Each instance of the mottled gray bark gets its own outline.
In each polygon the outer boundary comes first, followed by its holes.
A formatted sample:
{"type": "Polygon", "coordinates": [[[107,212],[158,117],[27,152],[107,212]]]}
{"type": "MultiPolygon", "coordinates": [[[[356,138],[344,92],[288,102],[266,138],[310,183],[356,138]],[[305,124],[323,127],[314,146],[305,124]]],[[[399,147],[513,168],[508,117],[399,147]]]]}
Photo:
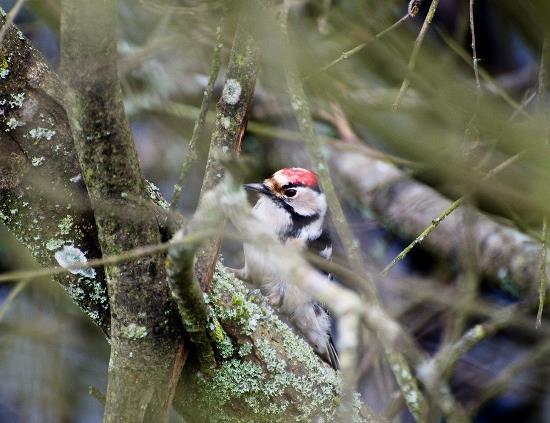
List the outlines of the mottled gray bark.
{"type": "MultiPolygon", "coordinates": [[[[412,239],[418,236],[439,214],[450,206],[451,201],[430,187],[407,177],[393,165],[377,160],[356,152],[335,150],[333,154],[332,163],[337,173],[354,191],[362,204],[373,209],[380,221],[405,238],[412,239]]],[[[479,211],[472,210],[468,220],[472,226],[472,241],[475,248],[479,269],[482,273],[498,283],[502,289],[518,295],[526,292],[536,284],[539,278],[540,254],[540,242],[512,228],[496,222],[479,211]]],[[[457,261],[465,244],[462,237],[464,227],[463,210],[459,209],[444,220],[433,232],[422,241],[422,246],[435,253],[457,261]]]]}
{"type": "MultiPolygon", "coordinates": [[[[113,0],[94,2],[87,0],[67,0],[62,3],[61,35],[62,55],[62,73],[68,84],[66,103],[83,177],[89,193],[98,229],[99,241],[103,255],[114,255],[139,246],[159,243],[161,239],[158,223],[142,177],[128,122],[124,112],[117,72],[117,2],[113,0]]],[[[106,271],[111,311],[111,355],[104,421],[111,422],[167,421],[171,402],[184,360],[181,326],[165,280],[164,254],[156,254],[131,262],[107,267],[106,271]]]]}
{"type": "MultiPolygon", "coordinates": [[[[32,46],[19,30],[12,26],[7,30],[0,54],[0,217],[10,232],[29,249],[35,259],[42,265],[48,267],[60,265],[58,258],[68,261],[85,257],[89,259],[101,257],[96,228],[87,193],[81,179],[72,137],[62,99],[63,91],[56,74],[50,70],[43,58],[32,46]]],[[[109,305],[103,268],[56,275],[55,280],[63,286],[71,297],[105,333],[109,335],[110,325],[109,305]]],[[[0,24],[4,25],[4,18],[0,16],[0,24]]]]}
{"type": "MultiPolygon", "coordinates": [[[[216,106],[216,119],[214,131],[211,140],[201,194],[201,198],[222,180],[225,171],[222,162],[224,158],[229,158],[231,154],[239,154],[248,119],[248,113],[253,96],[256,81],[258,52],[252,33],[248,28],[252,23],[246,13],[238,22],[235,38],[233,44],[225,83],[222,94],[216,106]]],[[[222,239],[217,238],[204,243],[197,252],[196,273],[204,292],[208,292],[222,239]]],[[[223,229],[223,223],[220,227],[220,233],[223,229]]]]}

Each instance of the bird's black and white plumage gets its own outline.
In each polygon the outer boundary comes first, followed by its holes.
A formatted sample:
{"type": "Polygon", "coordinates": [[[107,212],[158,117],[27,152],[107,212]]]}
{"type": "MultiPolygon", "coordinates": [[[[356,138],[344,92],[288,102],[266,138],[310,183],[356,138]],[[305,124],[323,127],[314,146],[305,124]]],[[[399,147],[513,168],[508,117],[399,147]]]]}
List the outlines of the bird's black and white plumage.
{"type": "MultiPolygon", "coordinates": [[[[330,259],[332,254],[332,243],[325,224],[327,206],[325,195],[320,191],[317,176],[311,171],[300,168],[285,168],[277,172],[261,183],[244,185],[246,189],[260,193],[259,198],[253,209],[253,215],[275,234],[286,245],[293,245],[299,249],[308,249],[326,259],[330,259]]],[[[332,318],[323,305],[313,299],[290,281],[282,280],[265,255],[267,253],[254,245],[244,244],[245,265],[242,276],[259,287],[271,305],[283,315],[312,346],[319,355],[336,369],[338,368],[338,358],[331,336],[332,318]]]]}

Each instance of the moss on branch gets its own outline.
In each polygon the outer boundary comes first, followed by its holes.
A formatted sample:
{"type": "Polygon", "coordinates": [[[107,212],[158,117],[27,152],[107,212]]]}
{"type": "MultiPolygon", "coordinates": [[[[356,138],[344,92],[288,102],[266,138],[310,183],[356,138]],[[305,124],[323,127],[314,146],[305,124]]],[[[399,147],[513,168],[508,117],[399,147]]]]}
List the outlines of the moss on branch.
{"type": "MultiPolygon", "coordinates": [[[[304,340],[294,334],[260,298],[250,294],[242,282],[218,264],[212,282],[208,302],[221,326],[216,343],[217,351],[225,358],[211,378],[196,370],[189,369],[179,386],[179,391],[174,404],[187,417],[206,422],[251,422],[314,421],[317,417],[331,422],[340,402],[340,382],[338,374],[318,357],[304,340]]],[[[354,409],[355,421],[366,421],[371,419],[360,414],[360,403],[356,400],[354,409]]]]}
{"type": "MultiPolygon", "coordinates": [[[[210,342],[207,329],[210,319],[209,312],[197,279],[194,272],[194,266],[195,246],[183,243],[173,245],[170,249],[166,260],[167,278],[173,298],[177,305],[185,329],[197,349],[197,354],[201,370],[204,374],[211,374],[216,366],[216,360],[210,342]]],[[[179,230],[171,241],[178,242],[183,236],[183,230],[179,230]]],[[[209,323],[215,328],[219,327],[219,323],[213,321],[209,323]]]]}

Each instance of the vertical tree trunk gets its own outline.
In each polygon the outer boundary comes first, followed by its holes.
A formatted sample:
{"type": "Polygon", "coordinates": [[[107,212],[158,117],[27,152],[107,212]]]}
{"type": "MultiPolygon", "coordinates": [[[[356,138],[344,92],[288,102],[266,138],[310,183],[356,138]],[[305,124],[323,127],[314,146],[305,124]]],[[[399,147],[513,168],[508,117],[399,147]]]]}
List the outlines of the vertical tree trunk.
{"type": "MultiPolygon", "coordinates": [[[[75,137],[76,148],[84,179],[91,199],[97,225],[101,249],[104,256],[114,255],[141,245],[160,243],[160,232],[151,203],[146,199],[146,188],[140,170],[127,119],[124,112],[117,72],[117,1],[64,0],[63,4],[61,29],[62,53],[62,72],[69,85],[67,95],[68,115],[75,137]]],[[[105,422],[157,422],[166,421],[173,394],[183,363],[183,347],[178,332],[180,328],[178,315],[168,293],[162,253],[128,263],[107,267],[106,271],[111,310],[111,353],[105,415],[105,422]]]]}

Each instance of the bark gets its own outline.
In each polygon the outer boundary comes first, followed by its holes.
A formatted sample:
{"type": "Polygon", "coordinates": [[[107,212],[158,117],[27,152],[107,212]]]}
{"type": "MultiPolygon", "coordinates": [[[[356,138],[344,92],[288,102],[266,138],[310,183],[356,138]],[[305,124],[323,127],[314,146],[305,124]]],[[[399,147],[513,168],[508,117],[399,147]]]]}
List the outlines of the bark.
{"type": "MultiPolygon", "coordinates": [[[[393,165],[371,158],[366,155],[340,149],[333,149],[332,163],[336,172],[353,190],[362,205],[371,208],[382,222],[395,232],[407,239],[412,239],[419,235],[443,211],[451,205],[451,201],[428,186],[407,177],[393,165]]],[[[535,284],[539,277],[540,259],[540,242],[508,226],[498,223],[479,211],[472,210],[468,218],[472,226],[472,244],[463,243],[463,209],[458,209],[444,220],[433,232],[422,241],[422,246],[436,254],[458,261],[461,254],[460,249],[467,245],[474,245],[480,272],[494,281],[504,290],[519,295],[528,291],[535,284]]]]}
{"type": "MultiPolygon", "coordinates": [[[[157,244],[161,241],[159,226],[141,174],[127,119],[124,112],[117,72],[117,1],[92,2],[85,0],[67,0],[63,2],[61,24],[62,58],[62,73],[70,86],[66,98],[68,114],[75,138],[75,144],[83,175],[94,211],[102,254],[107,257],[142,245],[157,244]]],[[[106,268],[111,314],[111,354],[104,421],[111,422],[167,421],[172,398],[185,358],[175,306],[171,300],[165,280],[164,254],[155,254],[132,262],[106,268]]]]}
{"type": "MultiPolygon", "coordinates": [[[[249,294],[244,284],[218,265],[213,278],[209,297],[209,303],[216,318],[221,324],[212,330],[218,355],[222,358],[220,365],[212,377],[208,377],[190,366],[179,384],[174,406],[188,421],[225,422],[260,422],[313,421],[320,416],[331,421],[339,400],[339,379],[336,373],[314,353],[304,340],[296,336],[270,309],[266,309],[260,297],[249,294]]],[[[357,415],[358,420],[366,420],[357,415]]]]}
{"type": "MultiPolygon", "coordinates": [[[[74,149],[72,136],[63,104],[63,92],[59,79],[19,30],[13,26],[7,30],[0,52],[0,198],[0,218],[17,239],[27,247],[39,264],[46,267],[59,266],[56,256],[67,259],[79,257],[78,250],[87,259],[100,258],[101,254],[97,236],[97,230],[86,191],[80,176],[80,170],[74,149]]],[[[76,303],[108,336],[110,328],[110,313],[104,271],[100,268],[94,270],[58,274],[53,278],[61,284],[76,303]]],[[[4,18],[0,16],[0,24],[4,25],[4,18]]]]}
{"type": "MultiPolygon", "coordinates": [[[[222,94],[216,106],[216,118],[215,127],[211,140],[201,194],[201,201],[205,194],[220,182],[224,175],[223,160],[229,158],[231,153],[240,154],[242,140],[247,126],[248,114],[253,96],[257,73],[258,50],[252,34],[248,29],[252,24],[250,16],[245,13],[239,20],[233,45],[225,83],[222,94]]],[[[210,241],[201,246],[197,253],[196,271],[198,279],[204,292],[208,292],[210,285],[221,243],[219,238],[210,241]]],[[[220,227],[220,232],[223,231],[223,223],[220,227]]]]}
{"type": "MultiPolygon", "coordinates": [[[[334,372],[316,356],[308,345],[299,338],[266,307],[260,299],[249,295],[242,283],[219,267],[214,276],[212,293],[208,298],[209,307],[218,322],[210,335],[220,364],[211,378],[198,374],[191,365],[178,387],[178,394],[174,404],[180,413],[190,416],[203,415],[207,421],[234,420],[249,421],[265,414],[274,421],[287,421],[291,415],[300,420],[309,421],[309,416],[333,412],[338,403],[338,380],[334,372]],[[211,403],[212,409],[203,406],[211,403]]],[[[24,209],[27,201],[26,191],[36,191],[37,199],[31,210],[38,222],[33,225],[39,236],[28,236],[22,227],[27,221],[19,217],[17,212],[4,218],[8,229],[19,237],[45,266],[58,265],[52,253],[47,248],[47,240],[59,230],[58,225],[67,214],[66,201],[76,194],[65,194],[71,190],[82,195],[82,202],[68,209],[70,214],[90,209],[86,189],[78,190],[70,178],[80,173],[64,106],[63,91],[55,74],[49,70],[43,59],[15,29],[9,29],[2,53],[10,57],[8,78],[1,79],[3,95],[9,97],[24,88],[38,97],[31,103],[24,102],[20,108],[3,107],[1,148],[12,148],[16,155],[13,160],[0,162],[2,173],[11,183],[2,186],[1,210],[24,209]],[[41,138],[32,141],[23,136],[38,126],[33,119],[42,119],[41,114],[53,126],[43,127],[56,132],[49,141],[41,138]],[[30,182],[38,179],[52,182],[54,193],[62,193],[52,206],[52,193],[41,185],[34,189],[30,182]],[[21,120],[23,116],[29,116],[26,125],[5,131],[11,116],[21,120]],[[46,157],[41,166],[31,166],[34,156],[46,157]],[[50,169],[60,170],[60,176],[50,169]]],[[[141,336],[147,331],[147,337],[129,340],[117,349],[130,345],[136,346],[127,352],[127,361],[131,361],[141,349],[140,343],[151,348],[150,362],[156,362],[163,351],[162,339],[155,346],[151,338],[158,339],[157,327],[151,326],[138,307],[136,319],[128,324],[126,335],[141,336]]],[[[87,253],[92,249],[87,245],[95,245],[97,257],[101,256],[95,222],[89,212],[83,220],[74,219],[70,229],[90,244],[77,244],[77,236],[66,234],[63,245],[75,245],[87,253]]],[[[82,306],[91,303],[91,317],[109,333],[110,327],[102,302],[78,293],[83,276],[66,273],[59,280],[75,284],[74,299],[82,306]],[[103,318],[97,320],[95,311],[103,318]]],[[[163,276],[149,278],[146,271],[136,277],[127,298],[129,302],[136,300],[150,285],[143,286],[149,280],[155,287],[164,286],[163,276]]],[[[149,387],[156,381],[137,374],[121,394],[120,401],[128,401],[139,385],[149,387]]],[[[171,304],[167,293],[159,292],[159,297],[151,299],[150,309],[173,312],[158,303],[171,304]]],[[[140,207],[120,202],[118,207],[124,207],[125,213],[140,207]]],[[[178,340],[180,331],[160,334],[178,340]]],[[[109,205],[113,200],[102,202],[96,198],[93,205],[109,205]]],[[[156,261],[139,259],[136,268],[143,269],[142,263],[156,261]]],[[[131,233],[142,234],[133,224],[131,233]]],[[[127,266],[117,266],[117,276],[127,266]]],[[[100,179],[98,188],[108,186],[100,179]]],[[[120,228],[131,223],[120,221],[120,228]]],[[[116,314],[115,319],[129,317],[116,314]]],[[[98,212],[109,213],[109,207],[98,212]]],[[[97,144],[107,140],[96,138],[97,144]]],[[[103,270],[96,269],[97,274],[103,275],[103,270]]],[[[114,363],[123,358],[114,356],[114,363]]],[[[130,413],[141,414],[142,409],[130,413]]],[[[98,93],[99,87],[90,92],[98,93]]],[[[103,298],[108,301],[106,291],[103,298]]],[[[166,367],[173,365],[166,361],[166,367]]]]}

